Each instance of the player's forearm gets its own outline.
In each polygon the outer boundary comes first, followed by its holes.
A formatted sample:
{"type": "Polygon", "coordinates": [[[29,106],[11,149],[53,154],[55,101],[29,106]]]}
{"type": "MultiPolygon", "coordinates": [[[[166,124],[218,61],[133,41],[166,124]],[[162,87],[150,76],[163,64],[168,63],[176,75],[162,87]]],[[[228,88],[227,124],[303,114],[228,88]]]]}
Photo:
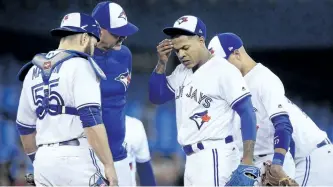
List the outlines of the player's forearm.
{"type": "Polygon", "coordinates": [[[289,119],[289,115],[283,114],[285,115],[276,116],[271,119],[273,124],[275,128],[274,139],[274,154],[272,162],[272,164],[276,165],[280,165],[282,166],[284,162],[285,155],[289,148],[291,139],[291,135],[293,131],[293,129],[289,119]]]}
{"type": "Polygon", "coordinates": [[[243,143],[243,158],[242,162],[245,164],[252,164],[253,162],[254,147],[256,138],[256,118],[255,114],[253,110],[253,107],[250,96],[248,96],[238,101],[235,105],[234,103],[233,109],[239,114],[241,121],[241,131],[243,143]]]}
{"type": "Polygon", "coordinates": [[[286,150],[282,148],[276,148],[275,147],[274,152],[277,153],[285,155],[287,151],[288,150],[286,150]]]}
{"type": "Polygon", "coordinates": [[[85,128],[85,133],[88,139],[88,141],[91,146],[100,160],[104,165],[113,165],[113,158],[110,149],[106,132],[105,128],[103,124],[99,124],[94,126],[85,128]]]}
{"type": "Polygon", "coordinates": [[[26,135],[20,135],[20,137],[25,153],[28,154],[33,153],[37,151],[36,138],[36,130],[34,133],[26,135]]]}
{"type": "Polygon", "coordinates": [[[164,63],[160,61],[159,61],[154,71],[159,74],[164,74],[166,70],[166,63],[164,63]]]}
{"type": "Polygon", "coordinates": [[[249,165],[252,165],[253,163],[253,157],[254,151],[255,141],[251,140],[245,140],[247,141],[243,141],[243,156],[242,163],[249,165]]]}
{"type": "Polygon", "coordinates": [[[34,162],[37,149],[38,149],[36,143],[36,131],[33,131],[35,132],[29,134],[23,135],[21,133],[20,137],[24,150],[27,155],[30,159],[32,163],[34,162]]]}

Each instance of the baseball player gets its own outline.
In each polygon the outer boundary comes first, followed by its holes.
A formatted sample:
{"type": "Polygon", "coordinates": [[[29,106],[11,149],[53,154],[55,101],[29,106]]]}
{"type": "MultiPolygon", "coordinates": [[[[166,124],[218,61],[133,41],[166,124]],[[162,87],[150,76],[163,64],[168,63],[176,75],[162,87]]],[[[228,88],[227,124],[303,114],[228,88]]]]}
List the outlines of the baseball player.
{"type": "Polygon", "coordinates": [[[21,136],[21,140],[25,151],[33,162],[34,170],[34,180],[37,186],[85,186],[99,184],[111,182],[111,185],[117,185],[117,178],[114,167],[112,155],[109,148],[106,132],[102,120],[100,102],[101,104],[99,82],[106,77],[103,72],[90,56],[94,51],[94,47],[100,38],[100,28],[98,22],[89,15],[78,13],[71,13],[64,16],[60,27],[51,31],[52,36],[61,37],[58,49],[45,53],[35,55],[31,62],[24,66],[19,73],[19,80],[24,80],[17,113],[17,126],[21,136]]]}
{"type": "Polygon", "coordinates": [[[146,133],[142,122],[135,118],[126,115],[126,122],[125,120],[126,127],[125,142],[128,155],[130,159],[130,166],[132,174],[132,185],[136,187],[136,173],[138,170],[138,174],[140,182],[140,186],[156,186],[155,178],[153,172],[151,161],[150,153],[146,133]]]}
{"type": "MultiPolygon", "coordinates": [[[[285,102],[284,89],[278,90],[281,86],[280,81],[274,74],[266,69],[260,68],[261,64],[256,64],[246,53],[241,40],[238,36],[232,33],[225,33],[215,36],[209,43],[208,47],[213,54],[223,57],[228,60],[240,70],[252,94],[252,101],[258,122],[257,127],[258,129],[254,155],[255,163],[256,166],[264,169],[264,163],[268,160],[272,161],[271,168],[271,174],[285,179],[288,175],[291,179],[295,177],[295,165],[292,156],[288,151],[291,137],[293,130],[292,126],[290,122],[288,113],[284,110],[285,102]],[[237,58],[238,53],[242,53],[243,52],[244,56],[241,61],[237,58]]],[[[236,129],[236,133],[240,135],[240,130],[236,129]]]]}
{"type": "Polygon", "coordinates": [[[252,166],[253,162],[253,152],[256,136],[256,120],[248,89],[240,73],[236,68],[221,57],[211,55],[205,45],[206,31],[206,26],[198,17],[187,15],[176,20],[173,27],[164,28],[163,32],[172,38],[163,40],[157,47],[158,57],[158,63],[149,80],[149,100],[155,104],[162,104],[175,98],[176,106],[176,110],[178,134],[178,141],[187,155],[186,159],[184,179],[185,186],[193,185],[198,186],[203,185],[207,186],[232,185],[239,186],[243,185],[252,186],[254,181],[249,175],[256,179],[259,174],[258,168],[252,166]],[[242,164],[240,159],[239,151],[236,147],[233,135],[233,130],[237,113],[240,115],[244,147],[242,164]],[[170,53],[174,50],[181,63],[175,69],[170,76],[165,76],[165,69],[170,53]]]}
{"type": "Polygon", "coordinates": [[[120,186],[131,186],[131,173],[129,165],[130,161],[127,157],[127,153],[125,148],[123,145],[125,134],[125,114],[126,94],[131,80],[132,62],[132,55],[130,50],[126,46],[121,45],[127,36],[131,35],[137,32],[138,28],[134,25],[128,22],[125,12],[121,6],[115,3],[109,1],[105,1],[97,4],[92,13],[92,15],[99,23],[101,27],[101,39],[96,48],[93,57],[107,76],[107,80],[102,80],[101,83],[102,105],[103,119],[109,139],[109,143],[114,160],[120,186]]]}
{"type": "Polygon", "coordinates": [[[256,163],[261,164],[268,159],[272,161],[271,166],[265,168],[270,171],[265,175],[267,180],[263,179],[265,185],[269,184],[278,186],[284,184],[295,185],[294,181],[289,178],[284,178],[288,175],[292,178],[296,178],[297,183],[302,186],[307,185],[326,185],[333,184],[332,180],[326,173],[333,170],[333,155],[329,153],[332,148],[325,132],[321,131],[310,118],[286,97],[283,84],[279,78],[265,66],[260,63],[256,63],[245,51],[242,40],[236,35],[232,33],[225,33],[216,35],[210,42],[209,47],[214,54],[224,57],[237,67],[243,75],[247,83],[252,94],[252,100],[258,121],[258,135],[255,150],[255,154],[260,160],[256,163]],[[288,151],[291,140],[291,133],[296,145],[296,153],[297,157],[296,162],[297,166],[295,175],[290,156],[288,151]],[[263,159],[259,158],[261,154],[268,154],[263,159]],[[328,160],[323,165],[319,160],[328,160]],[[312,168],[314,173],[310,179],[312,168]],[[314,155],[318,154],[323,154],[319,157],[314,155]],[[275,129],[272,129],[272,124],[275,129]],[[309,169],[313,165],[310,171],[309,169]]]}

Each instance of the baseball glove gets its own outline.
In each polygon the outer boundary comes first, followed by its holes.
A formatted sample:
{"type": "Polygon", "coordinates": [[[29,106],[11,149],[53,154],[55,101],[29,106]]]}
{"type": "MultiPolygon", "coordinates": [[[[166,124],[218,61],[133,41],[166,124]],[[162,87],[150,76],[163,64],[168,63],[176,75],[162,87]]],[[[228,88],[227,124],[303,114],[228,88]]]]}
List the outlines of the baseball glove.
{"type": "Polygon", "coordinates": [[[289,177],[288,176],[284,177],[277,176],[273,176],[272,172],[270,171],[271,167],[271,164],[266,162],[264,165],[265,169],[265,172],[262,174],[261,179],[262,186],[299,186],[297,182],[289,177]]]}
{"type": "Polygon", "coordinates": [[[259,177],[260,173],[260,169],[254,166],[246,165],[242,165],[242,164],[238,166],[238,167],[232,174],[230,180],[224,185],[227,186],[254,186],[255,182],[257,182],[257,178],[259,177]]]}

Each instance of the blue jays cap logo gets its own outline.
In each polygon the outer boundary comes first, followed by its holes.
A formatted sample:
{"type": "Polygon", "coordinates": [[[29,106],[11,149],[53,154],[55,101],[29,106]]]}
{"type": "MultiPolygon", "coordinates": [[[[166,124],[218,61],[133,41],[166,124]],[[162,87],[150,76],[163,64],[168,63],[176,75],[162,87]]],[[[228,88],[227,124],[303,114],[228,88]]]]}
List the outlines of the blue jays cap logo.
{"type": "Polygon", "coordinates": [[[63,18],[62,23],[67,20],[68,20],[68,15],[67,15],[63,18]]]}
{"type": "Polygon", "coordinates": [[[122,18],[127,21],[127,17],[125,11],[124,10],[119,14],[118,18],[122,18]]]}
{"type": "Polygon", "coordinates": [[[199,130],[200,130],[200,129],[204,123],[209,122],[211,118],[208,114],[208,110],[205,110],[205,111],[197,113],[196,113],[189,118],[194,121],[196,124],[199,130]]]}
{"type": "Polygon", "coordinates": [[[131,79],[131,75],[128,69],[127,70],[127,71],[123,73],[122,73],[115,78],[115,80],[120,82],[124,85],[125,89],[125,91],[128,87],[130,83],[131,79]]]}
{"type": "Polygon", "coordinates": [[[177,21],[179,25],[183,23],[188,21],[188,17],[182,17],[177,20],[177,21]]]}

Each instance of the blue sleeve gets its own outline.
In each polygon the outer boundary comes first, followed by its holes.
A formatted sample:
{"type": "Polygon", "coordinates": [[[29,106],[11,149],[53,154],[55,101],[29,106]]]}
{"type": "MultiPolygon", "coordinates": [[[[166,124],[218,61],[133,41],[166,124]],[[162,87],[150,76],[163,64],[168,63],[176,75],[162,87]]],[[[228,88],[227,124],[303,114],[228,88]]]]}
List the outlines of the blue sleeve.
{"type": "Polygon", "coordinates": [[[20,135],[28,135],[34,133],[36,131],[36,127],[34,126],[31,127],[31,128],[26,125],[26,126],[23,125],[17,122],[16,121],[16,126],[18,131],[20,135]]]}
{"type": "Polygon", "coordinates": [[[159,74],[154,71],[150,77],[149,84],[149,97],[150,101],[154,104],[162,104],[175,98],[174,92],[169,89],[167,81],[166,76],[165,74],[159,74]]]}
{"type": "Polygon", "coordinates": [[[289,119],[289,117],[287,114],[283,114],[283,115],[276,116],[271,119],[275,129],[274,138],[274,149],[279,148],[285,149],[287,152],[290,145],[291,135],[293,132],[293,128],[289,119]]]}
{"type": "MultiPolygon", "coordinates": [[[[287,114],[283,114],[273,117],[271,120],[273,124],[275,129],[274,138],[274,149],[280,148],[286,150],[287,152],[291,143],[291,136],[293,132],[293,128],[289,119],[289,117],[287,114]]],[[[283,165],[284,161],[284,155],[283,155],[280,153],[274,153],[273,160],[273,164],[276,164],[283,165]]]]}
{"type": "Polygon", "coordinates": [[[136,162],[137,166],[137,169],[140,181],[140,186],[156,186],[156,183],[153,171],[152,166],[150,161],[146,161],[148,162],[140,163],[136,162]]]}
{"type": "Polygon", "coordinates": [[[256,139],[256,118],[251,99],[251,96],[249,95],[243,98],[233,105],[233,109],[238,113],[241,119],[241,131],[243,142],[247,140],[251,140],[255,141],[256,139]]]}
{"type": "Polygon", "coordinates": [[[83,128],[90,127],[103,123],[101,114],[101,110],[100,106],[85,106],[87,107],[83,107],[79,109],[78,108],[78,113],[82,122],[82,124],[83,128]]]}

